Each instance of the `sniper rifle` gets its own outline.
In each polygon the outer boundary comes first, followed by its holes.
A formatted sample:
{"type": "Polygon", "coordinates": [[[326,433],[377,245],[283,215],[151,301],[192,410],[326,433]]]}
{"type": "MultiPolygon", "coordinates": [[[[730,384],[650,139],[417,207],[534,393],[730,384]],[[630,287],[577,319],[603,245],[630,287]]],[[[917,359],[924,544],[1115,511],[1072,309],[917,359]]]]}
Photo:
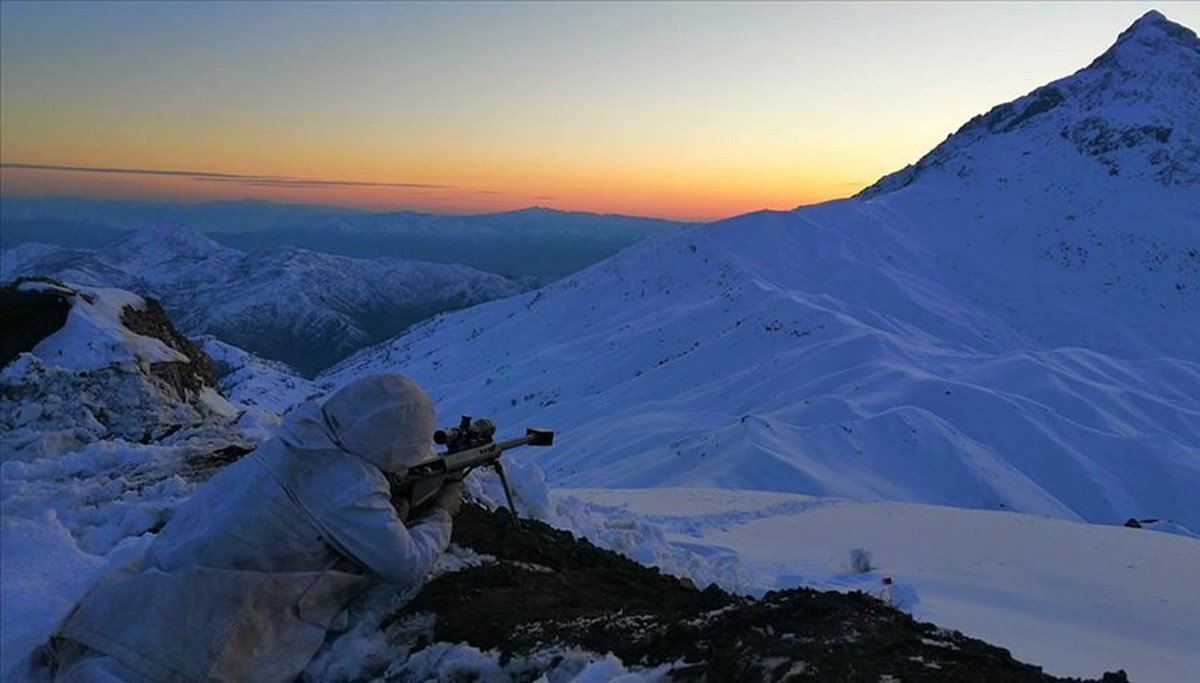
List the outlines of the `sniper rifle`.
{"type": "Polygon", "coordinates": [[[504,451],[525,445],[540,446],[552,446],[554,433],[547,429],[527,428],[525,436],[498,442],[494,441],[495,425],[490,419],[484,418],[472,421],[471,416],[463,416],[458,426],[439,430],[434,433],[434,442],[447,447],[445,451],[435,453],[432,457],[401,472],[389,475],[393,499],[407,501],[411,512],[417,511],[430,502],[445,483],[463,480],[474,468],[491,467],[499,477],[504,489],[508,506],[515,520],[517,514],[511,492],[500,457],[504,451]]]}

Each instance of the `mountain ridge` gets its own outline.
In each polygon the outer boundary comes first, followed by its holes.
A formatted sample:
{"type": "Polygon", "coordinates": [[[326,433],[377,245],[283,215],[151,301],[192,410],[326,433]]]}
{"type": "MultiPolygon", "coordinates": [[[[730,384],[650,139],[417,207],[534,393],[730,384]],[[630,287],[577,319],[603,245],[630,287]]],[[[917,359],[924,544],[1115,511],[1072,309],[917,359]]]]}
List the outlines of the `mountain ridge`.
{"type": "MultiPolygon", "coordinates": [[[[1149,158],[1157,139],[1110,155],[1125,166],[1116,175],[1046,122],[1068,111],[1082,121],[1093,111],[1060,105],[1016,123],[1009,132],[969,130],[938,147],[962,155],[961,164],[930,164],[884,191],[784,212],[759,212],[656,238],[540,290],[428,321],[392,341],[357,354],[318,378],[335,386],[365,373],[401,370],[432,390],[444,421],[459,414],[486,414],[501,424],[552,424],[572,448],[537,458],[555,486],[642,488],[669,485],[751,489],[1020,511],[1099,523],[1119,523],[1130,517],[1161,517],[1200,529],[1200,507],[1189,492],[1200,488],[1200,348],[1195,333],[1200,293],[1200,197],[1187,185],[1159,182],[1149,158]]],[[[1165,109],[1176,131],[1196,126],[1186,106],[1165,109]]],[[[1167,102],[1190,103],[1190,90],[1167,102]]]]}
{"type": "Polygon", "coordinates": [[[28,243],[2,253],[0,270],[7,280],[17,276],[52,276],[81,284],[118,287],[159,297],[186,334],[210,334],[265,357],[283,361],[312,374],[365,345],[385,338],[437,312],[523,291],[523,286],[503,277],[462,266],[406,261],[388,258],[354,259],[287,246],[243,254],[179,223],[162,223],[130,234],[101,250],[73,250],[28,243]]]}
{"type": "Polygon", "coordinates": [[[1055,134],[1071,143],[1077,153],[1094,159],[1114,176],[1137,160],[1149,164],[1152,177],[1165,184],[1194,185],[1200,182],[1200,125],[1193,113],[1200,110],[1200,43],[1192,30],[1174,23],[1155,10],[1145,14],[1119,35],[1115,43],[1086,67],[972,118],[917,162],[883,177],[854,196],[866,199],[900,189],[931,168],[943,168],[961,161],[957,172],[967,174],[972,160],[964,154],[983,139],[1037,125],[1050,140],[1055,134]],[[1087,112],[1088,116],[1070,116],[1076,110],[1087,112]],[[1130,150],[1144,152],[1139,160],[1130,150]]]}
{"type": "Polygon", "coordinates": [[[175,223],[195,228],[223,245],[246,252],[291,246],[356,258],[392,257],[407,260],[466,265],[503,276],[544,282],[573,273],[644,238],[690,225],[667,220],[532,207],[513,211],[483,214],[445,215],[411,211],[383,212],[323,211],[313,207],[250,202],[248,210],[239,214],[240,203],[185,204],[108,202],[89,200],[62,200],[59,214],[52,211],[56,201],[4,197],[0,203],[0,219],[6,248],[30,242],[49,242],[72,248],[96,248],[128,235],[110,226],[142,228],[175,223]],[[44,203],[51,209],[37,208],[44,203]]]}

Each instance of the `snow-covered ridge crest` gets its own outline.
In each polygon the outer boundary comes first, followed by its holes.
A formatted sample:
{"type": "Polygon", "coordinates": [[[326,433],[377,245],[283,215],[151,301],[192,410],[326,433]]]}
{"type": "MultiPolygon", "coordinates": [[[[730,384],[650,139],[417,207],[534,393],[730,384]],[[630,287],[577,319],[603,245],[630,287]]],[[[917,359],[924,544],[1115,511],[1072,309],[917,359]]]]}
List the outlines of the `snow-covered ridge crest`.
{"type": "Polygon", "coordinates": [[[6,324],[4,368],[0,371],[0,422],[4,427],[4,459],[24,460],[70,452],[100,440],[115,439],[144,442],[160,439],[185,427],[227,422],[239,412],[218,393],[207,356],[174,329],[157,303],[119,289],[86,287],[48,280],[24,280],[3,288],[6,324]]]}
{"type": "Polygon", "coordinates": [[[995,153],[988,149],[989,143],[1021,147],[1042,163],[1053,163],[1053,159],[1072,152],[1095,161],[1110,175],[1141,179],[1166,185],[1193,186],[1200,184],[1200,40],[1192,30],[1172,22],[1157,11],[1150,11],[1120,34],[1115,44],[1083,69],[975,117],[914,164],[885,177],[859,193],[859,197],[873,197],[905,187],[931,168],[943,168],[965,178],[980,166],[992,164],[995,153]]]}
{"type": "Polygon", "coordinates": [[[62,330],[44,339],[32,350],[32,354],[50,366],[80,372],[100,369],[112,365],[130,362],[147,368],[156,363],[191,362],[186,355],[166,345],[162,340],[136,333],[121,321],[127,311],[144,311],[148,303],[141,297],[121,289],[76,287],[50,281],[28,280],[16,284],[16,290],[23,292],[50,292],[70,298],[71,307],[62,330]]]}

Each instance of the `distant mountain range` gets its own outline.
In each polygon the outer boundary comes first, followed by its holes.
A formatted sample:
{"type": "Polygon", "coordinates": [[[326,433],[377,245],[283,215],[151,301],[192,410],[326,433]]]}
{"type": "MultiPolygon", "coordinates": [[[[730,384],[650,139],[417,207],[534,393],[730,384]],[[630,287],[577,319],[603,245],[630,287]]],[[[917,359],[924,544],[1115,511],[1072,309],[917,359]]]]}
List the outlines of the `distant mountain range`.
{"type": "Polygon", "coordinates": [[[182,223],[202,232],[237,232],[273,229],[324,218],[357,213],[353,208],[284,204],[255,200],[243,200],[194,203],[112,200],[65,196],[18,197],[7,196],[0,198],[0,221],[7,223],[44,220],[87,221],[125,231],[137,230],[160,223],[182,223]]]}
{"type": "Polygon", "coordinates": [[[286,362],[306,374],[314,373],[364,346],[391,337],[411,325],[437,313],[519,293],[525,286],[506,278],[463,266],[404,261],[390,258],[355,259],[288,247],[267,249],[248,254],[221,245],[194,230],[175,224],[163,224],[132,233],[101,249],[73,249],[30,242],[0,253],[0,273],[6,281],[21,276],[50,276],[85,285],[117,287],[160,299],[176,324],[189,335],[208,334],[264,357],[286,362]]]}
{"type": "Polygon", "coordinates": [[[466,265],[516,278],[532,277],[544,282],[573,273],[644,238],[680,228],[684,224],[655,219],[560,211],[538,207],[501,213],[473,215],[437,215],[413,212],[367,213],[338,208],[245,201],[190,204],[95,200],[68,197],[0,198],[0,235],[5,249],[32,241],[74,248],[94,248],[108,244],[128,232],[162,223],[179,223],[205,233],[222,244],[246,251],[287,246],[352,257],[386,257],[466,265]]]}
{"type": "Polygon", "coordinates": [[[1022,511],[1099,523],[1154,516],[1200,530],[1200,246],[1200,43],[1193,32],[1152,11],[1123,32],[1114,45],[1085,69],[975,118],[914,165],[881,180],[857,197],[784,212],[763,211],[652,239],[541,290],[428,321],[386,344],[363,351],[317,379],[336,385],[384,369],[405,372],[432,390],[444,423],[461,413],[491,416],[498,424],[554,426],[564,447],[513,458],[542,465],[554,486],[611,487],[709,486],[1022,511]]]}

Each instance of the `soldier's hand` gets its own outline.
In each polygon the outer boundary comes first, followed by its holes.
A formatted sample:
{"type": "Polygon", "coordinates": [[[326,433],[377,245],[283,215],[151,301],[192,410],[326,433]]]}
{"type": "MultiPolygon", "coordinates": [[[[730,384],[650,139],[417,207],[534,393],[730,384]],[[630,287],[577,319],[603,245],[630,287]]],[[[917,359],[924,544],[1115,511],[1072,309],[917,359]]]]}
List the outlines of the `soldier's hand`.
{"type": "Polygon", "coordinates": [[[393,502],[393,506],[396,511],[398,518],[402,521],[406,521],[410,510],[410,502],[406,499],[400,499],[393,502]]]}
{"type": "Polygon", "coordinates": [[[460,510],[463,503],[462,499],[463,485],[461,481],[446,482],[441,488],[436,496],[435,504],[443,509],[453,517],[457,515],[460,510]]]}

